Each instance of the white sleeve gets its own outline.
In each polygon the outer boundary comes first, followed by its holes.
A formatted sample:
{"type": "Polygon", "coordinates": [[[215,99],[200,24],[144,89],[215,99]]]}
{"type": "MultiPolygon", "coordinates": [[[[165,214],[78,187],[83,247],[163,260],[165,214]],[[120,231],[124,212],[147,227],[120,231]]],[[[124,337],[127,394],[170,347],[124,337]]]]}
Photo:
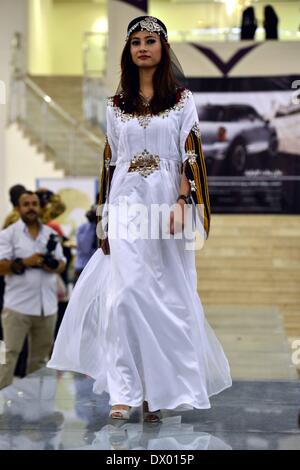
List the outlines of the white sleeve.
{"type": "Polygon", "coordinates": [[[98,216],[97,235],[101,234],[102,240],[103,242],[103,229],[106,233],[108,228],[107,215],[107,206],[110,188],[114,170],[116,166],[118,147],[118,139],[117,135],[115,110],[113,98],[109,98],[107,103],[106,116],[107,127],[106,134],[106,140],[103,153],[101,174],[99,188],[99,194],[97,216],[98,216]]]}
{"type": "Polygon", "coordinates": [[[56,259],[60,261],[64,261],[62,262],[66,263],[66,260],[67,261],[63,253],[63,251],[62,247],[61,242],[58,242],[55,251],[55,259],[56,259]]]}
{"type": "Polygon", "coordinates": [[[109,191],[110,178],[112,171],[110,167],[116,165],[118,143],[116,135],[115,121],[114,110],[112,103],[112,98],[108,99],[106,114],[107,124],[106,139],[103,152],[101,169],[101,173],[99,189],[99,196],[98,205],[104,205],[107,200],[109,191]]]}
{"type": "Polygon", "coordinates": [[[182,163],[188,158],[188,154],[186,152],[186,142],[189,135],[193,127],[199,123],[197,111],[193,96],[190,90],[185,91],[186,95],[184,106],[182,112],[181,124],[180,135],[180,148],[182,159],[182,163]]]}
{"type": "Polygon", "coordinates": [[[114,107],[110,104],[112,100],[108,100],[108,102],[106,112],[107,131],[106,132],[107,141],[110,148],[110,152],[111,154],[109,164],[111,165],[116,165],[118,146],[118,141],[116,129],[116,120],[115,111],[114,107]]]}
{"type": "Polygon", "coordinates": [[[4,230],[0,231],[0,260],[5,260],[3,259],[9,260],[13,259],[13,248],[11,236],[11,229],[9,228],[4,230]]]}

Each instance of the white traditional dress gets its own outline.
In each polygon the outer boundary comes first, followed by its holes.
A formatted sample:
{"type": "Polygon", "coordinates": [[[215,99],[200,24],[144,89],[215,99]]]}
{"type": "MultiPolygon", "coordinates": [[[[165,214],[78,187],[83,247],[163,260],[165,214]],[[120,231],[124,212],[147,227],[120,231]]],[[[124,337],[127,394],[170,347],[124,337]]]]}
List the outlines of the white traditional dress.
{"type": "Polygon", "coordinates": [[[94,393],[109,392],[111,405],[120,404],[138,407],[147,399],[150,410],[184,408],[211,408],[209,397],[232,385],[229,365],[221,345],[206,319],[198,293],[194,250],[186,249],[186,240],[175,236],[163,237],[163,225],[159,217],[152,216],[151,206],[165,204],[171,207],[179,195],[182,167],[191,183],[192,207],[202,203],[203,213],[194,210],[194,219],[199,230],[203,229],[204,239],[209,235],[210,209],[205,165],[202,149],[197,113],[192,93],[186,89],[178,89],[174,106],[156,115],[137,116],[125,112],[121,94],[109,99],[107,109],[107,140],[104,154],[99,202],[106,212],[110,254],[105,255],[101,247],[97,250],[83,271],[73,291],[59,331],[48,367],[79,372],[94,377],[94,393]],[[141,225],[151,220],[151,227],[158,230],[158,237],[136,236],[141,225]],[[143,207],[142,218],[130,209],[139,203],[143,207]]]}

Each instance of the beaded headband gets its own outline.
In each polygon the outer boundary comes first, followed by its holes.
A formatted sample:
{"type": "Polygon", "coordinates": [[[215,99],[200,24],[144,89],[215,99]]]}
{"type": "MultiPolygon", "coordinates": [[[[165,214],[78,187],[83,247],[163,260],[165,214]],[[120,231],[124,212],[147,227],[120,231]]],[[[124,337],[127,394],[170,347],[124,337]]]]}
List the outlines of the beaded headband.
{"type": "Polygon", "coordinates": [[[150,32],[150,33],[154,32],[160,35],[162,34],[165,40],[168,41],[168,39],[167,30],[164,24],[158,19],[154,17],[148,16],[141,16],[130,22],[128,27],[126,41],[127,41],[130,35],[135,31],[141,31],[146,30],[150,32]]]}

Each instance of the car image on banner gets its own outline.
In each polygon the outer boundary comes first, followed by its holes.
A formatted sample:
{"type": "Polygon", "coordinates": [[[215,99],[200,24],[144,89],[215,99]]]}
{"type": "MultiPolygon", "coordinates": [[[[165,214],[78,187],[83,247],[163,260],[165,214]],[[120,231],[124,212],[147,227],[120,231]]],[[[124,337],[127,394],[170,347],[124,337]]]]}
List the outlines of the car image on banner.
{"type": "Polygon", "coordinates": [[[193,92],[199,119],[203,150],[209,182],[212,205],[216,212],[240,212],[247,211],[253,213],[299,213],[300,209],[299,197],[300,185],[300,103],[294,103],[292,91],[282,90],[262,92],[258,91],[244,92],[193,92]]]}
{"type": "Polygon", "coordinates": [[[269,120],[263,117],[251,106],[247,104],[208,104],[199,106],[197,110],[200,124],[202,139],[203,150],[206,162],[208,174],[217,174],[224,171],[224,166],[226,166],[226,173],[230,175],[242,175],[246,169],[247,159],[253,155],[261,154],[265,154],[265,158],[274,157],[277,155],[278,147],[278,138],[276,128],[270,124],[269,120]]]}

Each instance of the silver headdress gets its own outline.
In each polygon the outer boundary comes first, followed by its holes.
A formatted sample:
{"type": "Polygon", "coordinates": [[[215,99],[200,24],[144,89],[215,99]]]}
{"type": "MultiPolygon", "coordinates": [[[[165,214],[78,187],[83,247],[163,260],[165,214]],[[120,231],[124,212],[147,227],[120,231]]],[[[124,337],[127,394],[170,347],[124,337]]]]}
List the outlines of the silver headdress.
{"type": "MultiPolygon", "coordinates": [[[[161,38],[167,42],[168,42],[168,36],[167,29],[163,22],[157,18],[150,16],[139,16],[141,17],[134,18],[129,24],[127,28],[127,35],[126,42],[132,33],[140,31],[145,30],[149,31],[150,33],[154,32],[160,35],[161,38]]],[[[182,68],[179,61],[174,52],[171,45],[169,51],[170,53],[171,67],[178,86],[186,86],[186,79],[182,68]]],[[[118,94],[122,92],[121,82],[120,80],[115,94],[118,94]]]]}
{"type": "Polygon", "coordinates": [[[165,26],[161,21],[154,17],[148,16],[143,16],[137,18],[130,23],[128,27],[126,40],[128,40],[129,36],[135,31],[141,31],[146,30],[150,32],[150,33],[154,32],[160,35],[162,34],[165,40],[168,41],[168,37],[167,30],[165,26]]]}

